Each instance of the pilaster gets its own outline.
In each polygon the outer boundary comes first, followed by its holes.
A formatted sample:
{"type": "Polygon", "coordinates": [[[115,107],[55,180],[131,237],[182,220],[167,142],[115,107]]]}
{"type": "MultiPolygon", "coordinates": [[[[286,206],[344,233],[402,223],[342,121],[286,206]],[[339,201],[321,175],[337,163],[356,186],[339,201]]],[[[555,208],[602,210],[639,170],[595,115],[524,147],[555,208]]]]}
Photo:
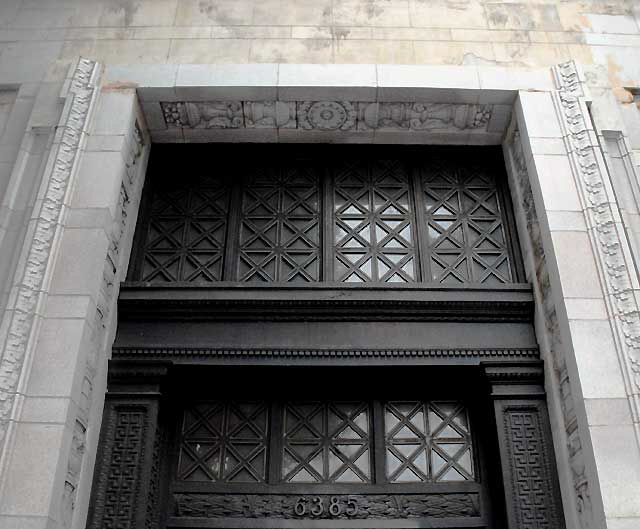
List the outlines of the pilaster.
{"type": "MultiPolygon", "coordinates": [[[[3,445],[0,490],[0,527],[85,527],[106,385],[107,362],[116,322],[115,309],[118,287],[126,270],[149,146],[134,90],[100,91],[97,84],[101,68],[96,62],[81,58],[62,86],[63,111],[42,170],[42,181],[31,216],[2,328],[0,439],[3,445]]],[[[43,115],[35,110],[29,121],[36,128],[43,115]]]]}
{"type": "Polygon", "coordinates": [[[565,524],[559,491],[559,487],[544,392],[542,362],[528,363],[483,363],[484,373],[490,385],[496,420],[507,512],[507,521],[509,529],[529,528],[534,529],[549,527],[563,529],[565,524]]]}
{"type": "Polygon", "coordinates": [[[578,67],[572,62],[554,68],[557,90],[544,93],[521,92],[515,107],[516,120],[507,136],[505,149],[516,203],[523,204],[521,219],[521,240],[525,247],[530,279],[534,284],[538,307],[537,332],[546,366],[546,379],[565,508],[569,522],[576,527],[615,527],[640,519],[637,500],[640,475],[640,453],[637,439],[638,417],[637,376],[638,310],[629,266],[631,253],[600,146],[589,115],[589,99],[578,67]]]}
{"type": "Polygon", "coordinates": [[[99,448],[100,458],[96,464],[93,487],[95,500],[90,507],[87,529],[100,529],[104,527],[146,527],[157,511],[156,506],[158,457],[161,441],[158,417],[162,378],[166,375],[168,369],[165,365],[112,362],[109,371],[109,389],[106,396],[103,424],[99,448]]]}

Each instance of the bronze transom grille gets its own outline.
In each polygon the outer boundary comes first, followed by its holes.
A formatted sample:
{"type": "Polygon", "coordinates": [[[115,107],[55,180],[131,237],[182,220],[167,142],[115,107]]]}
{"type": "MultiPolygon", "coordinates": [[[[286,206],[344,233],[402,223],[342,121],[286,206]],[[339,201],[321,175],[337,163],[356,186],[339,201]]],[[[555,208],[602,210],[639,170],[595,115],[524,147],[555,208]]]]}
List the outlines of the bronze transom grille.
{"type": "Polygon", "coordinates": [[[399,401],[395,402],[339,401],[291,401],[271,404],[255,401],[215,401],[194,403],[183,412],[177,480],[198,482],[322,484],[421,483],[474,481],[473,444],[466,407],[457,401],[399,401]],[[385,475],[374,476],[375,459],[384,459],[385,475]],[[373,423],[374,412],[384,416],[382,423],[373,423]],[[378,428],[382,443],[376,447],[374,433],[378,428]],[[274,476],[267,475],[267,468],[278,468],[274,476]]]}
{"type": "Polygon", "coordinates": [[[171,282],[205,284],[222,281],[248,283],[385,283],[480,284],[491,286],[517,282],[516,258],[510,236],[510,215],[502,168],[480,149],[466,149],[464,158],[459,150],[423,148],[406,152],[393,151],[394,157],[368,152],[369,156],[322,157],[323,151],[306,150],[283,159],[253,161],[249,159],[213,168],[203,163],[180,173],[179,179],[161,162],[152,165],[145,206],[138,235],[138,251],[129,280],[156,283],[171,282]]]}

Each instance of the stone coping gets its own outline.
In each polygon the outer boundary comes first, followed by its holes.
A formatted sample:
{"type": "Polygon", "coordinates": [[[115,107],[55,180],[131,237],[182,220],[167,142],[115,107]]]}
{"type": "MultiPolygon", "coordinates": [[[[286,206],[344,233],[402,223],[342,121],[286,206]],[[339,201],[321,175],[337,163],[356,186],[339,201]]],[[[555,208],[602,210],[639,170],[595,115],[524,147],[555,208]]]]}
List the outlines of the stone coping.
{"type": "Polygon", "coordinates": [[[297,100],[315,100],[402,101],[442,103],[495,104],[512,105],[519,90],[549,91],[555,89],[550,68],[522,69],[494,67],[457,66],[355,64],[225,64],[209,65],[187,64],[107,66],[103,78],[103,89],[131,87],[136,89],[141,101],[174,101],[239,100],[251,101],[274,100],[290,101],[297,100]]]}
{"type": "Polygon", "coordinates": [[[518,91],[548,91],[554,88],[550,69],[518,70],[493,67],[455,66],[274,64],[220,65],[157,65],[111,66],[106,68],[102,87],[104,91],[136,89],[152,140],[158,142],[302,142],[457,144],[496,145],[502,142],[518,91]]]}

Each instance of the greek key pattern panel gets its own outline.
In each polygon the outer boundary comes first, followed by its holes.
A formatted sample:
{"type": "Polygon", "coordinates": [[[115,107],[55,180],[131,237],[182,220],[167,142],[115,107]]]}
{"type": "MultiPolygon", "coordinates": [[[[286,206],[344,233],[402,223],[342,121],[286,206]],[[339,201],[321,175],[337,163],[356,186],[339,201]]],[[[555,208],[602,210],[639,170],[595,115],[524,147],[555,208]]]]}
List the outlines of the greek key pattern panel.
{"type": "Polygon", "coordinates": [[[95,499],[89,528],[96,529],[107,527],[129,527],[134,523],[138,504],[138,494],[141,484],[141,475],[144,458],[145,437],[147,430],[148,410],[141,406],[125,406],[113,405],[107,412],[107,421],[104,426],[101,459],[103,463],[98,465],[99,482],[95,484],[95,499]]]}
{"type": "Polygon", "coordinates": [[[510,483],[505,483],[505,487],[512,490],[514,508],[518,522],[517,527],[524,529],[551,529],[565,527],[556,504],[555,491],[551,484],[553,477],[549,459],[553,457],[544,434],[541,415],[537,408],[507,407],[504,411],[504,432],[510,468],[510,483]]]}
{"type": "Polygon", "coordinates": [[[265,518],[269,517],[287,519],[338,519],[343,520],[366,519],[394,519],[479,517],[481,513],[479,497],[477,493],[410,494],[340,495],[336,496],[322,495],[302,496],[298,495],[234,494],[193,494],[175,493],[174,498],[174,516],[181,518],[193,517],[200,518],[265,518]]]}
{"type": "Polygon", "coordinates": [[[281,167],[261,168],[253,169],[254,176],[243,186],[238,277],[239,281],[280,282],[316,282],[320,280],[320,203],[320,188],[318,171],[312,166],[301,161],[296,164],[283,163],[281,167]]]}
{"type": "Polygon", "coordinates": [[[375,130],[388,131],[451,132],[467,131],[486,132],[492,115],[493,105],[483,105],[439,103],[332,101],[254,101],[250,102],[236,101],[181,101],[159,103],[167,129],[296,129],[304,131],[342,132],[375,130]]]}

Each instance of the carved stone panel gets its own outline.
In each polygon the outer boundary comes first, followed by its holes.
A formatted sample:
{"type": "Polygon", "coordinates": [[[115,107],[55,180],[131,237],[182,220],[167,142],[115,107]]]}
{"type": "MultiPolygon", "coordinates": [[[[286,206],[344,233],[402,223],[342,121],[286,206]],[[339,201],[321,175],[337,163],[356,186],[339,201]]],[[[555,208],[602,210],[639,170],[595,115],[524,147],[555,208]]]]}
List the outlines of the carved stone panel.
{"type": "Polygon", "coordinates": [[[457,131],[473,129],[485,129],[490,119],[492,111],[491,105],[474,105],[441,103],[385,102],[383,103],[360,103],[360,115],[359,126],[360,130],[375,129],[386,131],[400,130],[411,131],[457,131]]]}
{"type": "Polygon", "coordinates": [[[344,520],[473,517],[480,517],[480,501],[477,493],[401,494],[362,494],[343,496],[339,495],[251,494],[193,494],[179,493],[174,495],[175,508],[173,515],[178,517],[217,518],[266,518],[270,517],[289,519],[340,519],[344,520]]]}
{"type": "Polygon", "coordinates": [[[301,129],[310,130],[314,130],[333,131],[337,130],[344,131],[355,129],[357,115],[356,108],[356,104],[345,101],[305,101],[297,103],[299,125],[301,129]]]}
{"type": "Polygon", "coordinates": [[[281,128],[285,129],[296,128],[296,106],[295,102],[272,101],[248,101],[243,103],[245,118],[245,124],[246,128],[281,128]]]}
{"type": "Polygon", "coordinates": [[[212,101],[206,102],[188,102],[162,103],[162,107],[166,122],[169,127],[179,127],[213,129],[218,129],[239,128],[244,127],[244,119],[242,102],[212,101]]]}

